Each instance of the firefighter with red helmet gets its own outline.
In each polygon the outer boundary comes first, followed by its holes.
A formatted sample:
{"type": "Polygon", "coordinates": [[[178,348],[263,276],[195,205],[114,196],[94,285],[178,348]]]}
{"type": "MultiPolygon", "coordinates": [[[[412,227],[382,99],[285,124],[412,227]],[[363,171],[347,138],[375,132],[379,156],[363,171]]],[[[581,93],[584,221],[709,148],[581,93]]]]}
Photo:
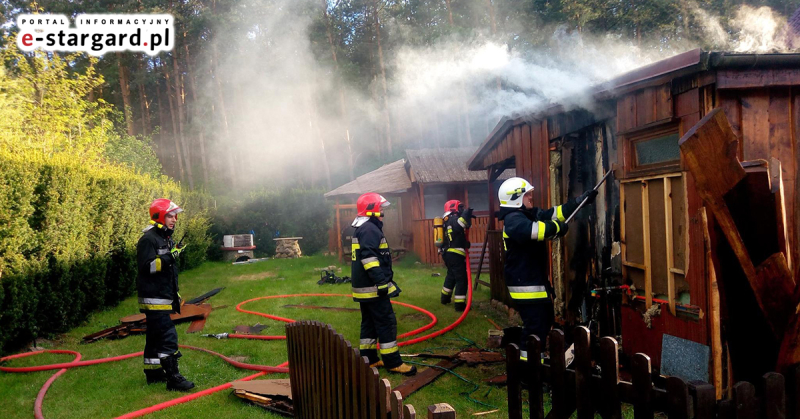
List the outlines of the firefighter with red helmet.
{"type": "Polygon", "coordinates": [[[356,228],[352,236],[351,255],[351,278],[353,299],[360,304],[362,318],[360,337],[360,354],[368,358],[372,367],[384,366],[391,372],[410,376],[416,374],[416,368],[404,363],[401,359],[397,342],[397,323],[390,299],[399,295],[401,291],[393,281],[392,260],[391,252],[382,230],[383,209],[390,204],[385,198],[376,193],[367,193],[360,196],[357,201],[357,216],[351,225],[356,228]]]}
{"type": "Polygon", "coordinates": [[[194,383],[186,379],[179,373],[178,360],[181,356],[178,345],[178,336],[170,316],[174,312],[180,313],[180,298],[178,284],[178,259],[185,247],[176,245],[172,238],[177,220],[177,214],[183,211],[178,205],[168,199],[155,199],[149,209],[150,221],[137,245],[137,263],[138,267],[137,284],[139,308],[146,316],[147,333],[144,354],[144,371],[148,384],[166,382],[167,390],[187,391],[194,387],[194,383]]]}
{"type": "Polygon", "coordinates": [[[471,207],[465,210],[463,204],[456,199],[445,202],[443,219],[444,237],[442,249],[442,255],[447,271],[442,290],[441,299],[441,304],[449,304],[452,298],[456,312],[462,312],[466,309],[467,285],[466,253],[470,246],[466,232],[470,227],[473,216],[471,207]]]}

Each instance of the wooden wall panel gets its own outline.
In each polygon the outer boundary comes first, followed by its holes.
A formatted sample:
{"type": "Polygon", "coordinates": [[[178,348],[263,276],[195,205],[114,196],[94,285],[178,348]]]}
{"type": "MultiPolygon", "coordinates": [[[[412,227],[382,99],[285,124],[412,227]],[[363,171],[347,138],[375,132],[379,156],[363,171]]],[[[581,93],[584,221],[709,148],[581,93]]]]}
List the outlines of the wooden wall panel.
{"type": "Polygon", "coordinates": [[[767,159],[770,154],[769,149],[770,126],[769,117],[769,92],[764,89],[755,89],[742,98],[742,121],[743,149],[743,160],[763,159],[767,159]]]}
{"type": "Polygon", "coordinates": [[[527,179],[531,179],[531,171],[532,161],[531,126],[528,124],[524,124],[521,129],[521,153],[519,157],[523,162],[524,171],[517,171],[517,176],[527,179]]]}
{"type": "MultiPolygon", "coordinates": [[[[795,280],[800,283],[800,194],[797,189],[800,189],[800,180],[797,172],[800,168],[800,89],[795,87],[792,91],[793,96],[792,105],[792,128],[791,132],[793,141],[794,153],[794,166],[795,170],[792,183],[785,183],[784,191],[787,204],[792,201],[794,210],[791,213],[787,211],[787,218],[791,220],[789,226],[790,244],[794,250],[792,258],[795,280]]],[[[787,177],[784,175],[784,182],[787,182],[787,177]]]]}
{"type": "Polygon", "coordinates": [[[522,132],[526,125],[521,125],[523,126],[518,126],[513,129],[513,154],[515,157],[515,165],[517,173],[523,173],[526,171],[527,167],[523,158],[522,145],[522,132]]]}
{"type": "Polygon", "coordinates": [[[671,87],[670,82],[661,86],[653,88],[655,89],[656,120],[659,121],[669,119],[672,117],[673,113],[671,87]]]}

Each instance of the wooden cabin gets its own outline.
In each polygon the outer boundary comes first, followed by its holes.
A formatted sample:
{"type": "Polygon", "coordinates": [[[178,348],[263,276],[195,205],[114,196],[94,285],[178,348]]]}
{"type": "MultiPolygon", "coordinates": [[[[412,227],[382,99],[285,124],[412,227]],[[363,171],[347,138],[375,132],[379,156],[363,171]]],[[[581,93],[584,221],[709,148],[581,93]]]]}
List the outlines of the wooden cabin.
{"type": "MultiPolygon", "coordinates": [[[[713,332],[720,333],[709,312],[710,282],[705,256],[701,201],[678,147],[678,140],[710,110],[722,107],[740,141],[736,151],[740,160],[776,158],[781,161],[791,268],[797,278],[800,268],[797,242],[800,234],[797,170],[800,165],[800,145],[797,138],[800,127],[800,54],[740,54],[692,50],[627,73],[587,93],[592,103],[591,110],[566,108],[557,105],[530,115],[501,121],[469,160],[469,169],[485,173],[491,182],[505,168],[515,168],[518,175],[529,180],[535,186],[534,204],[545,209],[564,202],[592,188],[605,172],[613,169],[614,175],[600,189],[596,203],[578,214],[565,238],[551,243],[551,277],[556,295],[556,316],[565,325],[588,324],[590,319],[601,320],[591,324],[595,333],[622,337],[621,346],[628,357],[640,351],[651,356],[654,369],[659,369],[664,334],[711,346],[713,332]],[[590,313],[585,303],[593,288],[628,284],[636,297],[622,299],[621,312],[590,313]],[[646,311],[655,305],[661,305],[661,315],[646,311]]],[[[489,255],[493,264],[502,265],[501,224],[493,217],[489,219],[489,255]]],[[[491,269],[492,297],[509,303],[501,269],[491,269]]],[[[496,196],[490,196],[492,210],[499,209],[496,196]]],[[[723,307],[722,318],[735,307],[723,307]]]]}
{"type": "MultiPolygon", "coordinates": [[[[421,262],[428,264],[442,264],[441,259],[433,242],[433,218],[443,216],[445,201],[457,199],[473,209],[476,216],[469,234],[470,240],[473,244],[471,253],[479,253],[486,236],[486,228],[489,218],[489,193],[486,174],[468,170],[465,163],[477,148],[451,148],[407,150],[405,158],[381,167],[325,194],[326,198],[335,200],[335,216],[329,235],[329,250],[341,255],[340,236],[356,215],[355,204],[357,197],[366,192],[379,192],[391,202],[384,218],[384,232],[393,251],[409,251],[418,256],[421,262]]],[[[492,185],[494,192],[503,179],[513,176],[513,170],[508,170],[492,185]]],[[[477,257],[472,263],[477,266],[477,257]]]]}

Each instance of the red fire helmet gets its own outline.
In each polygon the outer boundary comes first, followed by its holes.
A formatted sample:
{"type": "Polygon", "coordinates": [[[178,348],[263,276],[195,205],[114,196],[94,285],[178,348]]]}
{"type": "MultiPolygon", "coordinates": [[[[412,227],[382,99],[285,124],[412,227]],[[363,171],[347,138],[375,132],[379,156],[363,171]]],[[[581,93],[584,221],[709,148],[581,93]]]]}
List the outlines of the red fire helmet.
{"type": "Polygon", "coordinates": [[[374,216],[379,217],[383,216],[380,209],[390,204],[384,197],[377,193],[365,193],[358,198],[357,203],[357,216],[374,216]]]}
{"type": "Polygon", "coordinates": [[[451,201],[447,201],[444,205],[444,212],[447,213],[453,213],[458,212],[462,204],[459,200],[449,200],[451,201]]]}
{"type": "Polygon", "coordinates": [[[172,213],[178,214],[183,211],[179,206],[170,200],[165,198],[161,198],[153,201],[149,209],[150,219],[158,223],[165,224],[165,218],[167,214],[172,213]]]}

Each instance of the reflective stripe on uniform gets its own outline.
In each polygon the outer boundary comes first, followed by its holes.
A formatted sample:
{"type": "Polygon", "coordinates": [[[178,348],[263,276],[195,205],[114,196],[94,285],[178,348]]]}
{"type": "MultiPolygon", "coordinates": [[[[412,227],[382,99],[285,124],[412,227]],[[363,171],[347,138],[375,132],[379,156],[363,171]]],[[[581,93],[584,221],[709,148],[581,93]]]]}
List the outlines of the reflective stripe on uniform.
{"type": "Polygon", "coordinates": [[[396,341],[392,341],[392,342],[385,343],[381,342],[380,349],[380,353],[383,354],[387,354],[394,353],[399,351],[399,348],[396,341]]]}
{"type": "Polygon", "coordinates": [[[461,302],[465,302],[466,300],[466,295],[458,295],[454,296],[454,302],[458,303],[461,302]]]}
{"type": "Polygon", "coordinates": [[[160,359],[158,358],[144,358],[144,364],[147,365],[160,365],[161,363],[160,359]]]}
{"type": "Polygon", "coordinates": [[[464,256],[466,256],[466,253],[464,249],[462,248],[449,248],[448,247],[447,252],[450,252],[458,254],[464,256]]]}
{"type": "Polygon", "coordinates": [[[443,287],[442,290],[442,294],[449,295],[451,295],[453,290],[445,287],[443,287]]]}
{"type": "Polygon", "coordinates": [[[147,298],[139,298],[138,300],[140,304],[172,305],[173,300],[169,299],[147,298]]]}
{"type": "Polygon", "coordinates": [[[379,262],[377,257],[369,257],[361,260],[361,264],[362,263],[365,270],[368,270],[372,268],[378,267],[380,266],[380,262],[379,262]]]}
{"type": "Polygon", "coordinates": [[[382,238],[380,243],[379,248],[384,249],[390,248],[389,247],[388,243],[385,238],[382,238]]]}
{"type": "Polygon", "coordinates": [[[563,213],[563,211],[562,206],[558,206],[555,208],[554,215],[554,220],[556,219],[559,221],[564,222],[566,219],[563,213]]]}
{"type": "Polygon", "coordinates": [[[163,311],[170,311],[174,308],[172,306],[173,300],[168,299],[146,298],[139,298],[139,308],[144,310],[163,311]]]}
{"type": "MultiPolygon", "coordinates": [[[[353,298],[364,299],[373,298],[377,298],[378,296],[377,292],[378,288],[377,286],[372,286],[374,287],[351,288],[353,298]]],[[[396,287],[392,282],[389,286],[388,293],[390,294],[396,291],[396,287]]]]}
{"type": "Polygon", "coordinates": [[[159,255],[163,255],[171,252],[170,251],[170,250],[166,248],[162,248],[164,249],[157,249],[157,254],[159,255]]]}
{"type": "Polygon", "coordinates": [[[163,359],[164,358],[168,357],[173,354],[165,353],[160,353],[159,352],[158,357],[163,359]]]}
{"type": "Polygon", "coordinates": [[[545,224],[540,221],[532,223],[531,240],[543,241],[545,234],[545,224]]]}
{"type": "Polygon", "coordinates": [[[528,356],[527,351],[522,351],[521,349],[520,354],[520,360],[526,361],[528,360],[528,356]]]}
{"type": "Polygon", "coordinates": [[[150,273],[153,274],[159,272],[161,272],[162,263],[160,257],[156,257],[150,264],[150,273]]]}
{"type": "Polygon", "coordinates": [[[360,343],[359,347],[361,350],[370,349],[377,349],[377,339],[360,339],[360,343]]]}
{"type": "Polygon", "coordinates": [[[463,217],[459,217],[458,220],[457,219],[459,225],[463,228],[467,228],[467,224],[466,219],[465,221],[463,217]]]}
{"type": "Polygon", "coordinates": [[[544,299],[548,298],[548,295],[545,286],[507,286],[512,299],[519,300],[523,300],[544,299]]]}

